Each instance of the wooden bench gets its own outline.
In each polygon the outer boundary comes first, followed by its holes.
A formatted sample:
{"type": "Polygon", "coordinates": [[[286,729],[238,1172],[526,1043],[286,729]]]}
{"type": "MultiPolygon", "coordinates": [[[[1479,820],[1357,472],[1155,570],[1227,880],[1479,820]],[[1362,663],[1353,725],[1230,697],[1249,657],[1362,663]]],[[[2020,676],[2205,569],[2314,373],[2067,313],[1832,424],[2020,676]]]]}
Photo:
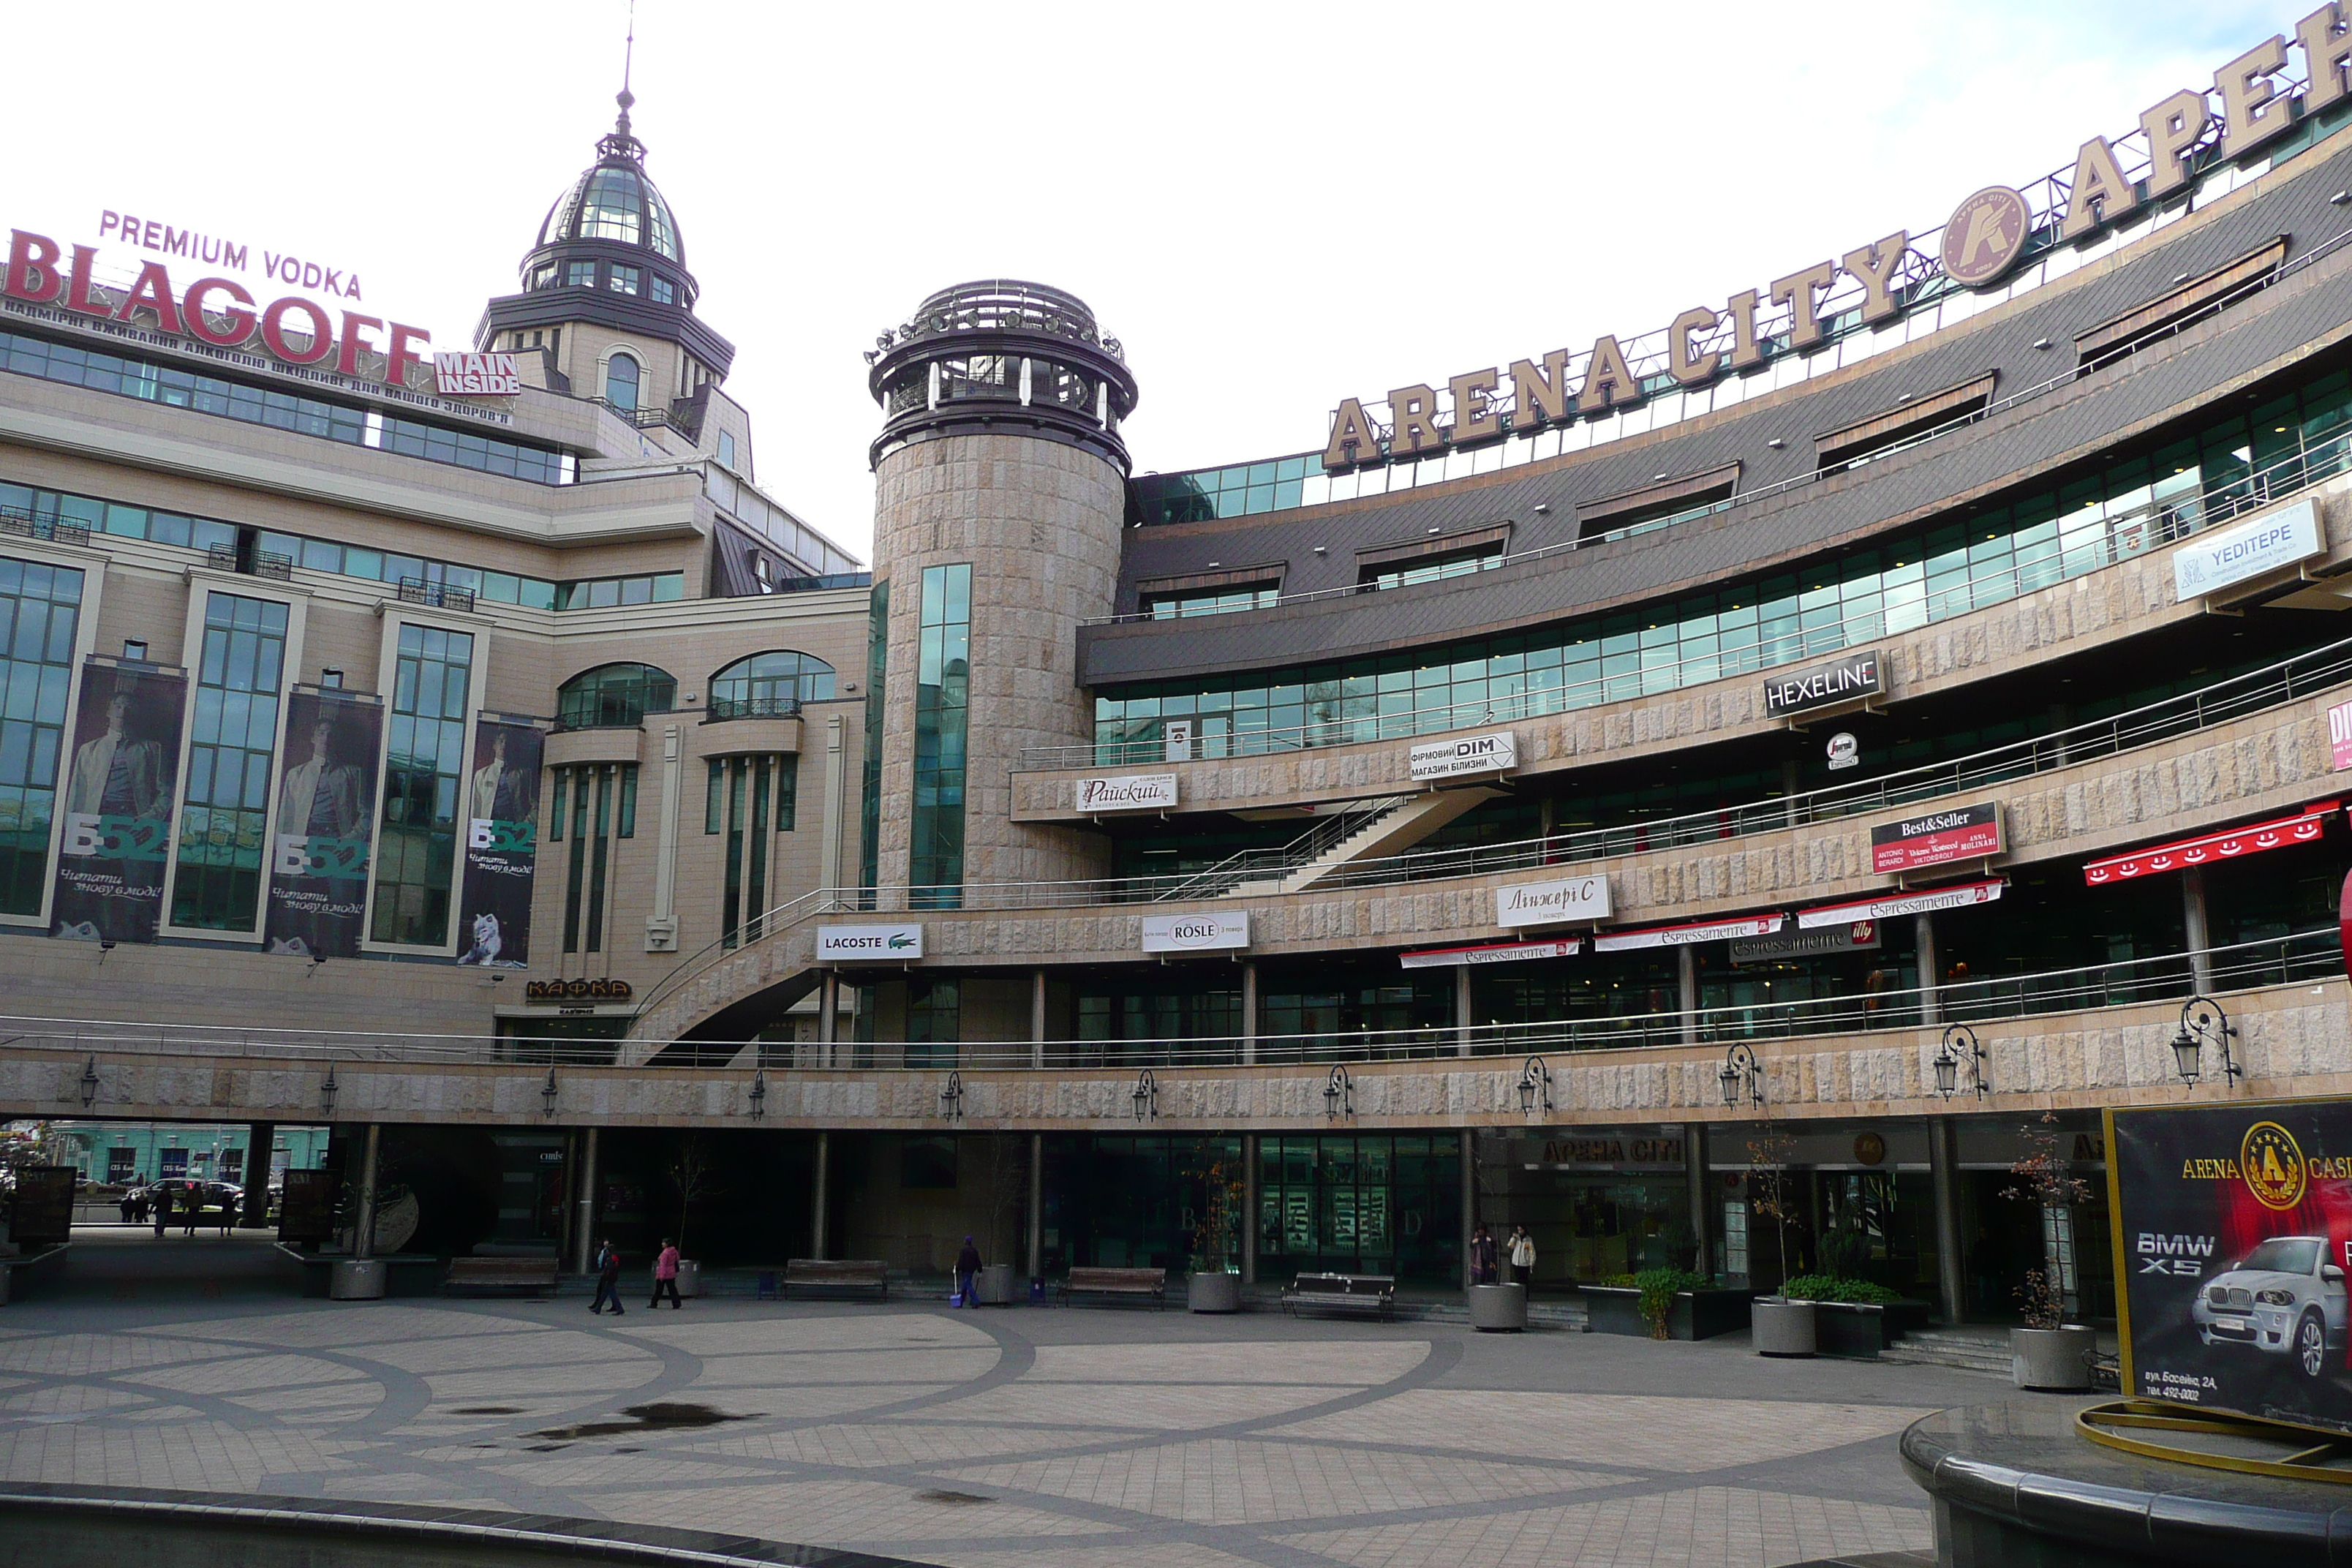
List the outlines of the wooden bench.
{"type": "Polygon", "coordinates": [[[1301,1307],[1332,1310],[1370,1310],[1388,1318],[1393,1310],[1395,1278],[1391,1276],[1310,1273],[1301,1274],[1280,1293],[1283,1308],[1295,1315],[1301,1307]]]}
{"type": "Polygon", "coordinates": [[[1166,1269],[1161,1268],[1070,1268],[1057,1289],[1064,1301],[1077,1293],[1133,1297],[1149,1297],[1164,1306],[1166,1298],[1166,1269]]]}
{"type": "Polygon", "coordinates": [[[542,1257],[457,1257],[451,1259],[444,1283],[445,1289],[508,1289],[553,1292],[558,1286],[559,1268],[557,1260],[552,1255],[542,1257]]]}
{"type": "Polygon", "coordinates": [[[887,1300],[888,1263],[880,1259],[844,1260],[797,1258],[787,1260],[780,1294],[795,1287],[830,1289],[877,1289],[882,1300],[887,1300]]]}

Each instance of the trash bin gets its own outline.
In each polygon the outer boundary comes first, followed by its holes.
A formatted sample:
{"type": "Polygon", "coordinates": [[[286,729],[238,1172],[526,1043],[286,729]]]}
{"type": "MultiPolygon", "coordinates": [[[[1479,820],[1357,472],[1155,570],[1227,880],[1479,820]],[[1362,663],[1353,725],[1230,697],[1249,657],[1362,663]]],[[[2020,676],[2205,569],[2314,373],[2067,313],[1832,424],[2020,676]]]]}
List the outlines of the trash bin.
{"type": "Polygon", "coordinates": [[[701,1264],[696,1260],[679,1259],[677,1285],[680,1298],[692,1298],[701,1296],[701,1264]]]}
{"type": "Polygon", "coordinates": [[[383,1299],[386,1289],[386,1265],[380,1259],[339,1260],[331,1266],[329,1297],[338,1300],[370,1300],[383,1299]]]}
{"type": "Polygon", "coordinates": [[[1528,1305],[1525,1287],[1517,1283],[1470,1286],[1467,1289],[1470,1321],[1474,1329],[1483,1331],[1524,1331],[1528,1326],[1528,1305]]]}
{"type": "Polygon", "coordinates": [[[980,1305],[1011,1305],[1014,1300],[1014,1271],[1011,1264],[983,1265],[977,1277],[974,1293],[980,1305]]]}

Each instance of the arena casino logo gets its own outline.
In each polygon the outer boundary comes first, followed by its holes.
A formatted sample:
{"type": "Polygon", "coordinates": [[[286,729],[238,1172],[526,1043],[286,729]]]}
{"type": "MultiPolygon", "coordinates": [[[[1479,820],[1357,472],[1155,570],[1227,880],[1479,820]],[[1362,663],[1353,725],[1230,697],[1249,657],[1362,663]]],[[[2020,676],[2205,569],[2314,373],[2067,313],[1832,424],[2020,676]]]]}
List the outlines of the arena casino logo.
{"type": "Polygon", "coordinates": [[[2251,1127],[2241,1144],[2239,1173],[2248,1190],[2266,1208],[2281,1212],[2295,1207],[2304,1197],[2307,1184],[2307,1166],[2293,1135],[2276,1122],[2263,1121],[2251,1127]]]}
{"type": "Polygon", "coordinates": [[[2011,187],[1989,186],[1965,198],[1954,210],[1943,231],[1941,259],[1946,275],[1961,285],[1978,289],[1999,282],[2022,256],[2031,229],[2031,211],[2023,195],[2011,187]]]}

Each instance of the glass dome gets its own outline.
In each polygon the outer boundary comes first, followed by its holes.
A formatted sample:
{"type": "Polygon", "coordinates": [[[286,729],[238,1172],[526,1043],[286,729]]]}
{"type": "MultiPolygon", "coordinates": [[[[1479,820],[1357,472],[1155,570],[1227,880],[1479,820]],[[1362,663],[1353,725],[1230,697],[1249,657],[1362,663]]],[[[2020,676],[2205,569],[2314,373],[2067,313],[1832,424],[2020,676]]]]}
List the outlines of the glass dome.
{"type": "Polygon", "coordinates": [[[605,239],[643,246],[667,259],[684,265],[677,229],[666,201],[641,168],[625,157],[609,156],[583,173],[551,210],[539,237],[540,247],[579,238],[605,239]]]}

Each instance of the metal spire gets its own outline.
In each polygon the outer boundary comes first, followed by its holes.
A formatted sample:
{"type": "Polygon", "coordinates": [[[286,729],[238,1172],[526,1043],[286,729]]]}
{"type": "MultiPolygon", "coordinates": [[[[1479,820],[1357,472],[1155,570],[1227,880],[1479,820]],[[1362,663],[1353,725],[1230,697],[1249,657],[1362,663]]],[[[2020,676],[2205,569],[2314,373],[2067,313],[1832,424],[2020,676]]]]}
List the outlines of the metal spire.
{"type": "Polygon", "coordinates": [[[629,111],[635,100],[629,86],[633,68],[635,0],[630,0],[628,27],[625,47],[624,84],[616,98],[619,110],[614,132],[599,141],[598,153],[601,159],[622,158],[633,163],[643,163],[646,151],[644,145],[634,137],[629,111]]]}

